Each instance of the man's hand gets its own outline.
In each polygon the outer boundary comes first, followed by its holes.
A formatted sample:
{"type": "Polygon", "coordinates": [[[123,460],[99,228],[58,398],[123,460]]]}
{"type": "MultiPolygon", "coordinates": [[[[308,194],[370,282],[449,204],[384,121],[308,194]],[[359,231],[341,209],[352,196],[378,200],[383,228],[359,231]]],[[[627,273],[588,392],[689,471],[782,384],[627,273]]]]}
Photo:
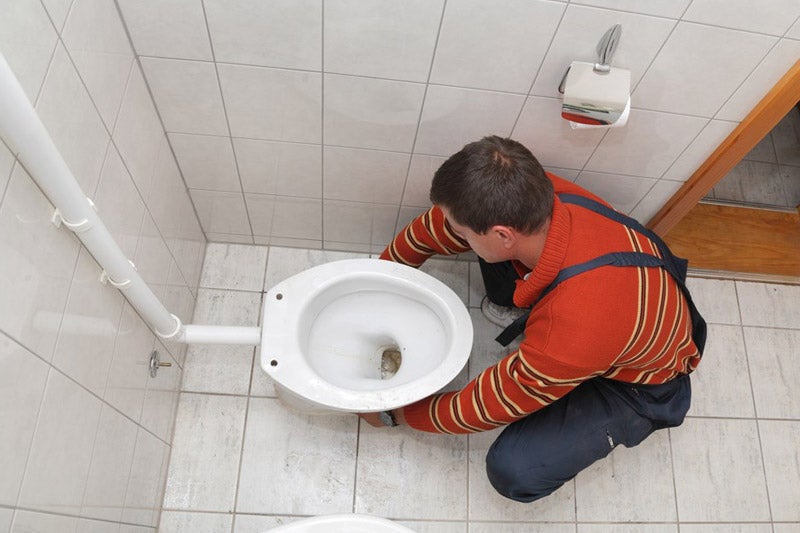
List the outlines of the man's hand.
{"type": "MultiPolygon", "coordinates": [[[[357,413],[357,415],[373,427],[388,427],[380,419],[378,412],[371,412],[369,413],[357,413]]],[[[391,411],[398,425],[405,425],[405,420],[402,408],[391,410],[391,411]]]]}

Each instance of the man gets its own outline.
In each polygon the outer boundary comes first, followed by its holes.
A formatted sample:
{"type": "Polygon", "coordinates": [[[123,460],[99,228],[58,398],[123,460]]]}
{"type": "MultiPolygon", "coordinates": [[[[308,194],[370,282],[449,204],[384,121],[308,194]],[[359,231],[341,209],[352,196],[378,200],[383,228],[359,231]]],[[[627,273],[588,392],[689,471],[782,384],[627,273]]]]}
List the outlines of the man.
{"type": "Polygon", "coordinates": [[[613,210],[601,199],[574,184],[545,172],[527,148],[512,140],[491,136],[470,144],[448,159],[435,173],[429,197],[435,206],[408,225],[390,244],[380,257],[417,267],[434,254],[452,254],[473,250],[478,256],[488,296],[481,308],[495,321],[501,306],[530,310],[505,332],[504,344],[525,330],[519,349],[487,369],[460,391],[437,394],[401,409],[379,414],[360,415],[373,425],[407,424],[418,430],[446,433],[470,433],[508,425],[487,452],[487,477],[498,492],[517,501],[530,502],[550,494],[596,460],[606,456],[618,443],[632,448],[657,429],[680,425],[690,405],[689,374],[698,364],[705,339],[705,325],[684,288],[686,261],[674,258],[655,235],[613,210]]]}

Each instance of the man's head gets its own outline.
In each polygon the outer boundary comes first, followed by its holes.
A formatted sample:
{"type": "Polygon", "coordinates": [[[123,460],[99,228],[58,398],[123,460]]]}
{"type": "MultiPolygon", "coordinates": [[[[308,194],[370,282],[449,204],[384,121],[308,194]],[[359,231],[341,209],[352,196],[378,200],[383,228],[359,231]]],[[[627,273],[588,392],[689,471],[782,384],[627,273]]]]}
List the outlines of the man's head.
{"type": "Polygon", "coordinates": [[[430,200],[444,209],[453,222],[466,227],[478,234],[485,234],[496,225],[507,226],[525,234],[535,233],[541,229],[552,213],[554,195],[552,182],[547,178],[540,164],[530,151],[521,144],[513,140],[496,136],[490,136],[467,145],[443,163],[434,176],[430,192],[430,200]]]}

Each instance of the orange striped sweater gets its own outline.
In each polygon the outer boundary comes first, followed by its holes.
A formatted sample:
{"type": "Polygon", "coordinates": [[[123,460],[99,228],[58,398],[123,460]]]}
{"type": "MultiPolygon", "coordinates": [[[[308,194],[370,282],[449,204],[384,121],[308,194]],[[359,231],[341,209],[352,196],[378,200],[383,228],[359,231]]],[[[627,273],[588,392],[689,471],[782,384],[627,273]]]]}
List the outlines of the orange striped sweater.
{"type": "MultiPolygon", "coordinates": [[[[688,306],[678,286],[663,268],[604,266],[564,281],[537,303],[530,314],[519,349],[483,371],[460,391],[434,395],[404,408],[406,423],[419,430],[446,433],[465,433],[489,430],[522,418],[562,397],[584,381],[599,376],[631,383],[658,384],[692,371],[699,361],[700,355],[691,337],[692,330],[688,306]]],[[[541,258],[527,279],[518,279],[513,301],[520,307],[530,307],[562,269],[610,252],[637,251],[659,255],[655,246],[643,235],[581,207],[563,203],[556,197],[550,226],[541,258]]],[[[469,250],[467,243],[452,232],[440,209],[435,206],[406,226],[380,257],[417,267],[434,254],[453,254],[469,250]]],[[[548,173],[556,191],[582,195],[604,203],[601,199],[572,183],[548,173]]],[[[529,271],[521,264],[515,264],[523,277],[529,271]]]]}

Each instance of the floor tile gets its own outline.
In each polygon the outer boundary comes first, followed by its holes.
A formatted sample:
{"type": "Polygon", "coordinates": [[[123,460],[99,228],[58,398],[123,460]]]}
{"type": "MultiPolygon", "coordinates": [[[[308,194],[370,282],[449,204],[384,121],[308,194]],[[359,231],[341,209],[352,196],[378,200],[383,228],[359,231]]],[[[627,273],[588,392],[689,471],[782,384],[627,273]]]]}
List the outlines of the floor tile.
{"type": "Polygon", "coordinates": [[[757,415],[766,418],[787,418],[800,419],[800,390],[797,386],[800,375],[800,367],[797,363],[797,354],[800,354],[800,330],[787,330],[763,328],[745,328],[744,332],[757,415]]]}
{"type": "Polygon", "coordinates": [[[730,280],[722,280],[688,277],[686,284],[690,291],[694,302],[701,314],[708,323],[729,324],[737,324],[741,322],[739,314],[735,282],[730,280]]]}
{"type": "Polygon", "coordinates": [[[710,419],[688,418],[683,425],[669,430],[671,439],[679,518],[683,521],[694,522],[729,521],[769,521],[769,509],[758,437],[755,420],[710,419]]]}
{"type": "Polygon", "coordinates": [[[276,397],[276,393],[273,380],[263,369],[261,366],[261,357],[260,346],[255,348],[255,354],[252,365],[252,376],[250,388],[250,395],[253,396],[276,397]]]}
{"type": "Polygon", "coordinates": [[[247,395],[250,389],[251,373],[253,364],[254,346],[232,345],[189,345],[187,353],[182,387],[183,391],[243,395],[247,395]]]}
{"type": "Polygon", "coordinates": [[[800,308],[797,304],[800,299],[800,285],[785,285],[749,282],[736,282],[743,325],[800,329],[800,308]]]}
{"type": "Polygon", "coordinates": [[[199,324],[243,326],[258,326],[261,307],[261,292],[251,292],[211,289],[199,289],[196,303],[193,322],[199,324]]]}
{"type": "Polygon", "coordinates": [[[437,260],[433,259],[426,262],[418,269],[434,277],[452,289],[462,300],[465,306],[469,304],[469,263],[463,261],[443,260],[437,260]]]}
{"type": "Polygon", "coordinates": [[[179,406],[164,502],[165,509],[184,509],[228,512],[233,511],[245,419],[246,398],[225,396],[182,393],[179,406]]]}
{"type": "Polygon", "coordinates": [[[240,513],[284,514],[300,514],[309,515],[352,512],[353,491],[356,466],[357,418],[351,415],[310,416],[291,411],[274,399],[262,398],[251,398],[246,431],[236,511],[240,513]]]}
{"type": "Polygon", "coordinates": [[[762,420],[758,422],[760,433],[773,520],[778,521],[800,521],[800,446],[800,421],[779,421],[762,420]]]}
{"type": "Polygon", "coordinates": [[[712,324],[708,324],[708,338],[703,358],[695,372],[691,375],[692,391],[692,401],[690,415],[697,416],[740,417],[754,417],[753,399],[743,336],[741,327],[712,324]]]}
{"type": "Polygon", "coordinates": [[[170,511],[164,511],[161,515],[159,530],[160,533],[182,533],[186,532],[199,533],[221,533],[230,532],[232,528],[233,515],[229,514],[209,513],[193,513],[170,511]]]}
{"type": "Polygon", "coordinates": [[[468,529],[468,522],[423,521],[395,521],[399,524],[413,530],[416,533],[467,533],[468,529]]]}
{"type": "Polygon", "coordinates": [[[373,514],[389,518],[437,520],[465,520],[467,513],[467,437],[462,435],[443,435],[418,432],[407,427],[399,428],[374,428],[365,423],[361,423],[359,443],[355,501],[355,512],[373,514]]]}
{"type": "Polygon", "coordinates": [[[485,459],[486,454],[493,441],[497,438],[501,429],[469,435],[469,521],[482,520],[503,520],[544,522],[549,521],[575,521],[575,493],[574,482],[570,481],[547,498],[528,504],[517,502],[506,498],[497,493],[489,482],[486,474],[485,459]]]}
{"type": "Polygon", "coordinates": [[[268,247],[228,244],[208,243],[206,251],[206,256],[201,274],[200,286],[206,288],[229,289],[252,291],[261,291],[266,268],[268,247]]]}
{"type": "Polygon", "coordinates": [[[500,522],[471,522],[469,526],[469,533],[572,533],[576,530],[574,524],[546,524],[526,523],[522,522],[518,523],[500,522]]]}
{"type": "Polygon", "coordinates": [[[678,533],[678,528],[677,524],[622,524],[618,523],[612,524],[579,524],[577,526],[577,533],[678,533]]]}
{"type": "Polygon", "coordinates": [[[303,517],[287,516],[269,516],[241,514],[236,514],[235,516],[233,533],[263,533],[271,528],[290,523],[301,519],[303,517]]]}
{"type": "Polygon", "coordinates": [[[677,520],[670,448],[668,431],[657,431],[639,445],[631,449],[619,446],[607,457],[596,462],[577,476],[575,483],[577,518],[579,522],[668,522],[677,520]]]}
{"type": "Polygon", "coordinates": [[[772,529],[770,524],[757,524],[735,523],[718,523],[716,524],[681,524],[680,529],[681,533],[771,533],[772,529]]]}

